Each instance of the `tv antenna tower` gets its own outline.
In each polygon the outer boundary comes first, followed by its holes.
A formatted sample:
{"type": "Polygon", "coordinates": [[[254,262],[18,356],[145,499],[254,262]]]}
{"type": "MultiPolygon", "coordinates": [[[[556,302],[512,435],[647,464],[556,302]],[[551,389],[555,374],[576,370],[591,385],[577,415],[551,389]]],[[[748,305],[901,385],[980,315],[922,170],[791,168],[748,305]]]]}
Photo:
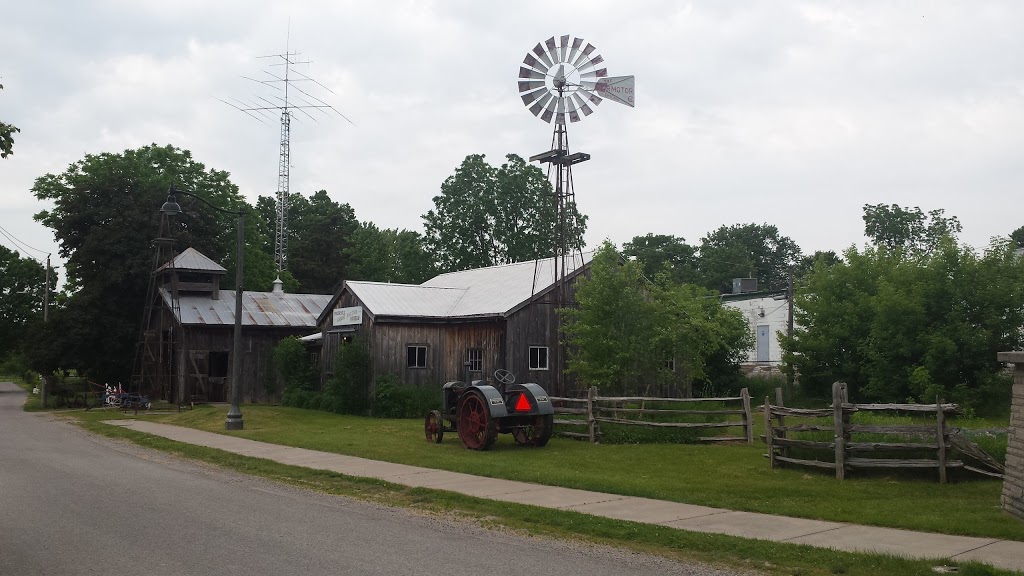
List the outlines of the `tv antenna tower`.
{"type": "Polygon", "coordinates": [[[350,119],[319,97],[301,87],[301,83],[312,83],[332,94],[336,94],[320,82],[294,68],[298,65],[311,64],[311,60],[299,60],[300,53],[290,51],[290,32],[288,34],[285,53],[266,55],[257,58],[271,60],[262,79],[243,76],[243,78],[271,88],[277,91],[265,97],[257,94],[251,102],[237,99],[221,101],[265,124],[274,119],[274,113],[280,113],[280,146],[276,203],[275,248],[275,265],[278,273],[287,269],[288,219],[290,176],[290,137],[292,120],[301,121],[296,112],[303,114],[309,120],[317,123],[317,118],[309,112],[318,112],[327,117],[337,115],[354,125],[350,119]]]}

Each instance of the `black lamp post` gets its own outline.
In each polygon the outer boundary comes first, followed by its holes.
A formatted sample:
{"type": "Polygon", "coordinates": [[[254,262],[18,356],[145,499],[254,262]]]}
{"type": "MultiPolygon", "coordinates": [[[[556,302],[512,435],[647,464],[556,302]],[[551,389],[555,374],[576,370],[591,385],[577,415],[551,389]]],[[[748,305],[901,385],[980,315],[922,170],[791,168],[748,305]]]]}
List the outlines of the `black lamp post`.
{"type": "Polygon", "coordinates": [[[240,409],[242,384],[241,377],[242,363],[241,336],[243,275],[244,221],[244,210],[233,211],[218,207],[201,197],[194,194],[176,189],[172,186],[166,201],[161,208],[161,212],[169,216],[175,216],[181,213],[181,209],[176,200],[176,194],[185,195],[199,200],[208,206],[218,211],[237,216],[236,280],[232,364],[232,374],[230,392],[230,404],[225,423],[225,430],[243,430],[243,417],[240,409]]]}

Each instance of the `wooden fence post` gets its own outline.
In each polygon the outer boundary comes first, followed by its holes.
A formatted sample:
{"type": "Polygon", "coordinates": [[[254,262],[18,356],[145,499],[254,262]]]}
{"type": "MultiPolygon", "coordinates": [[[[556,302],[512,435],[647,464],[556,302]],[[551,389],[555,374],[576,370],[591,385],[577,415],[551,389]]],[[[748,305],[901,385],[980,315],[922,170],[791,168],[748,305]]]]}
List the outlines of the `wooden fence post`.
{"type": "Polygon", "coordinates": [[[845,475],[845,434],[844,427],[843,392],[841,383],[834,381],[832,390],[833,402],[834,436],[835,458],[835,473],[837,479],[843,480],[845,475]]]}
{"type": "Polygon", "coordinates": [[[945,432],[945,420],[941,398],[937,398],[937,410],[936,417],[938,456],[939,482],[943,484],[947,482],[946,459],[945,432]]]}
{"type": "Polygon", "coordinates": [[[593,386],[588,389],[587,404],[587,414],[589,439],[591,443],[597,443],[597,422],[595,418],[595,414],[594,405],[597,394],[597,388],[593,386]]]}
{"type": "MultiPolygon", "coordinates": [[[[783,396],[783,390],[780,386],[775,389],[776,401],[776,406],[780,407],[784,407],[783,396]]],[[[778,417],[778,425],[781,427],[785,426],[785,416],[780,414],[778,417]]],[[[781,448],[782,456],[788,456],[788,448],[784,446],[781,448]]],[[[785,439],[787,436],[785,430],[780,430],[778,436],[779,437],[785,439]]]]}
{"type": "Polygon", "coordinates": [[[753,444],[753,425],[751,405],[751,401],[748,389],[745,386],[741,391],[741,397],[743,405],[746,440],[748,444],[753,444]]]}
{"type": "Polygon", "coordinates": [[[765,440],[767,447],[767,455],[769,460],[770,468],[772,471],[775,467],[775,457],[773,441],[773,436],[771,407],[769,398],[767,395],[765,398],[764,410],[765,430],[765,440]]]}

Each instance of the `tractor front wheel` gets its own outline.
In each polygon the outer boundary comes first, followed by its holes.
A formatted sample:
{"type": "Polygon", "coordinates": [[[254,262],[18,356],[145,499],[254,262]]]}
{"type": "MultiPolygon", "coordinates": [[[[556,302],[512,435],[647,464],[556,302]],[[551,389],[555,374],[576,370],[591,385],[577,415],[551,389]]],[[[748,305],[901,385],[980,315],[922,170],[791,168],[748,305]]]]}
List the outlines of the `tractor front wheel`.
{"type": "Polygon", "coordinates": [[[426,417],[424,426],[426,439],[428,442],[441,443],[442,441],[444,429],[443,428],[443,421],[440,412],[437,410],[433,410],[428,413],[426,417]]]}
{"type": "Polygon", "coordinates": [[[466,448],[477,450],[488,450],[495,442],[497,435],[497,428],[495,420],[490,416],[489,409],[482,394],[476,391],[471,391],[463,394],[457,406],[458,422],[457,428],[461,440],[466,448]]]}

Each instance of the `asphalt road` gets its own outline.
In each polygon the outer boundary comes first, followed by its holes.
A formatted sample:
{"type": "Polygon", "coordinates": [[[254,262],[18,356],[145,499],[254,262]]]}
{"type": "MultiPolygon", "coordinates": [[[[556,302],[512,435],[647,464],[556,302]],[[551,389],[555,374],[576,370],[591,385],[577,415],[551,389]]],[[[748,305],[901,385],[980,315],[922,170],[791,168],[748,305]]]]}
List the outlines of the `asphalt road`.
{"type": "Polygon", "coordinates": [[[336,574],[398,575],[487,574],[545,574],[593,576],[636,574],[729,574],[703,565],[685,565],[616,549],[527,537],[487,530],[471,523],[447,520],[312,492],[175,458],[130,444],[95,436],[50,415],[23,413],[24,392],[11,383],[0,383],[0,576],[101,574],[105,576],[238,574],[242,576],[336,574]]]}

